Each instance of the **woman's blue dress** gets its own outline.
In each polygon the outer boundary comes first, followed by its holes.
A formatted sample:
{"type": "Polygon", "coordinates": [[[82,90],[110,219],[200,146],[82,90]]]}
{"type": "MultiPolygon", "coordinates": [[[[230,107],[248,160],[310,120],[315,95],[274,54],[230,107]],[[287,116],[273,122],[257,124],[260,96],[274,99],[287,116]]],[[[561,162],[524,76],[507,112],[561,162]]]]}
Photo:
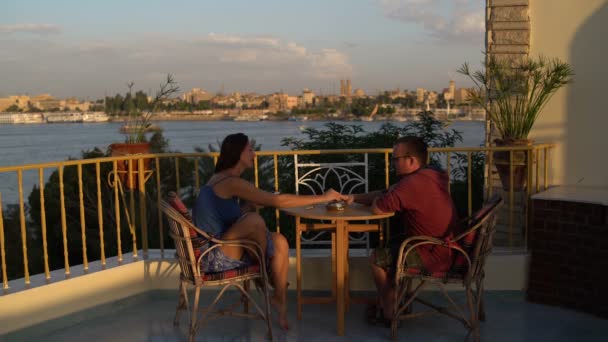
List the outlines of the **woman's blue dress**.
{"type": "MultiPolygon", "coordinates": [[[[206,185],[201,188],[193,208],[193,223],[199,228],[215,238],[222,239],[222,235],[236,222],[243,216],[237,197],[226,199],[222,198],[216,195],[211,185],[206,185]]],[[[251,262],[244,252],[242,260],[236,260],[225,255],[220,248],[215,248],[205,256],[201,262],[201,270],[206,273],[220,272],[249,265],[251,262]]],[[[267,260],[274,255],[274,245],[271,238],[270,232],[267,231],[267,243],[266,258],[267,260]]],[[[208,248],[208,245],[201,248],[204,249],[208,248]]]]}

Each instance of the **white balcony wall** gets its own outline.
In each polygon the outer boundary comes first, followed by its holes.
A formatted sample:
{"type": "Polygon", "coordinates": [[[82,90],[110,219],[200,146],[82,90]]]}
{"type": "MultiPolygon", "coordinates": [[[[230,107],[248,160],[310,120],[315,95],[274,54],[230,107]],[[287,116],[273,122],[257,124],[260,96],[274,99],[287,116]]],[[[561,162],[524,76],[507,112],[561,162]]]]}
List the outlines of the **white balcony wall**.
{"type": "Polygon", "coordinates": [[[558,91],[542,112],[534,127],[531,138],[538,142],[549,142],[556,143],[557,147],[552,153],[550,165],[553,183],[559,185],[574,185],[608,187],[608,160],[605,156],[608,145],[605,133],[608,128],[608,103],[605,97],[605,86],[608,79],[608,69],[605,56],[608,55],[608,47],[606,35],[608,31],[608,0],[530,0],[531,29],[531,56],[557,57],[573,66],[575,74],[574,83],[558,91]]]}

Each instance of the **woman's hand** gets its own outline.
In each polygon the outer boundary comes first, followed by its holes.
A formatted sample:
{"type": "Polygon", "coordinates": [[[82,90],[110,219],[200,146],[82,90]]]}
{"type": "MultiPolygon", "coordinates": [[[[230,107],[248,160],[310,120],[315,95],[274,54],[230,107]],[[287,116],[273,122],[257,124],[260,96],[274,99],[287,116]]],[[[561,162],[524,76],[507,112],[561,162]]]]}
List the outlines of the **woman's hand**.
{"type": "Polygon", "coordinates": [[[322,195],[324,199],[324,201],[336,201],[343,200],[343,198],[344,196],[332,189],[329,189],[322,195]]]}
{"type": "Polygon", "coordinates": [[[323,195],[324,199],[324,201],[342,201],[347,202],[351,196],[349,195],[344,195],[339,193],[332,189],[327,190],[323,195]]]}

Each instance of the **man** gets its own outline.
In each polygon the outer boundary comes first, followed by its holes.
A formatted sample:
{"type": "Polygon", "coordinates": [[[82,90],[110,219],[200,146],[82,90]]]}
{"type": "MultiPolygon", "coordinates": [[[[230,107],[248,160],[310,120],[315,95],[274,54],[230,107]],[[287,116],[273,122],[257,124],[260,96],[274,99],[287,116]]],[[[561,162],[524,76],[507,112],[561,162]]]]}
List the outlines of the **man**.
{"type": "MultiPolygon", "coordinates": [[[[448,189],[448,175],[443,171],[434,169],[427,166],[428,151],[427,146],[422,139],[412,136],[398,138],[393,147],[392,161],[396,174],[401,179],[386,191],[379,191],[349,196],[347,203],[356,202],[371,205],[373,213],[398,212],[400,221],[399,233],[392,236],[387,249],[378,249],[372,253],[370,259],[372,271],[379,295],[379,304],[383,310],[384,319],[392,320],[392,310],[394,303],[394,277],[400,245],[408,237],[421,235],[444,239],[452,236],[457,232],[459,219],[448,189]]],[[[410,267],[417,267],[429,273],[448,271],[452,264],[451,252],[445,247],[433,245],[423,245],[415,248],[406,258],[406,264],[410,267]]]]}

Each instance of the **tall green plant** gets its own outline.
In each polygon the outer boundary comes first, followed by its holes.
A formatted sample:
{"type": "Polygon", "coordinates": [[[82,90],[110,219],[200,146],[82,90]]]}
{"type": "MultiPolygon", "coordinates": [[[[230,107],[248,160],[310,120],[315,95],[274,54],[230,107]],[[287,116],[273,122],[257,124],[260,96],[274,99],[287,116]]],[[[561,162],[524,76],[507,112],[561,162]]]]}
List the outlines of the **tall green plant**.
{"type": "Polygon", "coordinates": [[[469,91],[470,101],[474,104],[484,108],[504,140],[515,140],[526,139],[540,113],[546,104],[559,88],[571,82],[574,74],[570,65],[556,58],[552,59],[541,56],[537,58],[529,58],[513,63],[498,60],[494,57],[490,58],[485,69],[472,72],[469,67],[468,63],[464,63],[458,72],[470,78],[476,86],[469,91]]]}
{"type": "MultiPolygon", "coordinates": [[[[172,75],[168,74],[165,82],[159,85],[159,89],[150,104],[146,112],[142,113],[138,107],[132,106],[129,110],[128,118],[126,124],[125,124],[127,131],[126,143],[141,143],[146,142],[146,138],[145,134],[151,125],[151,119],[154,112],[155,112],[162,100],[178,92],[179,88],[174,80],[172,75]]],[[[134,85],[134,82],[130,82],[126,85],[129,87],[129,96],[131,94],[131,90],[134,85]]]]}

